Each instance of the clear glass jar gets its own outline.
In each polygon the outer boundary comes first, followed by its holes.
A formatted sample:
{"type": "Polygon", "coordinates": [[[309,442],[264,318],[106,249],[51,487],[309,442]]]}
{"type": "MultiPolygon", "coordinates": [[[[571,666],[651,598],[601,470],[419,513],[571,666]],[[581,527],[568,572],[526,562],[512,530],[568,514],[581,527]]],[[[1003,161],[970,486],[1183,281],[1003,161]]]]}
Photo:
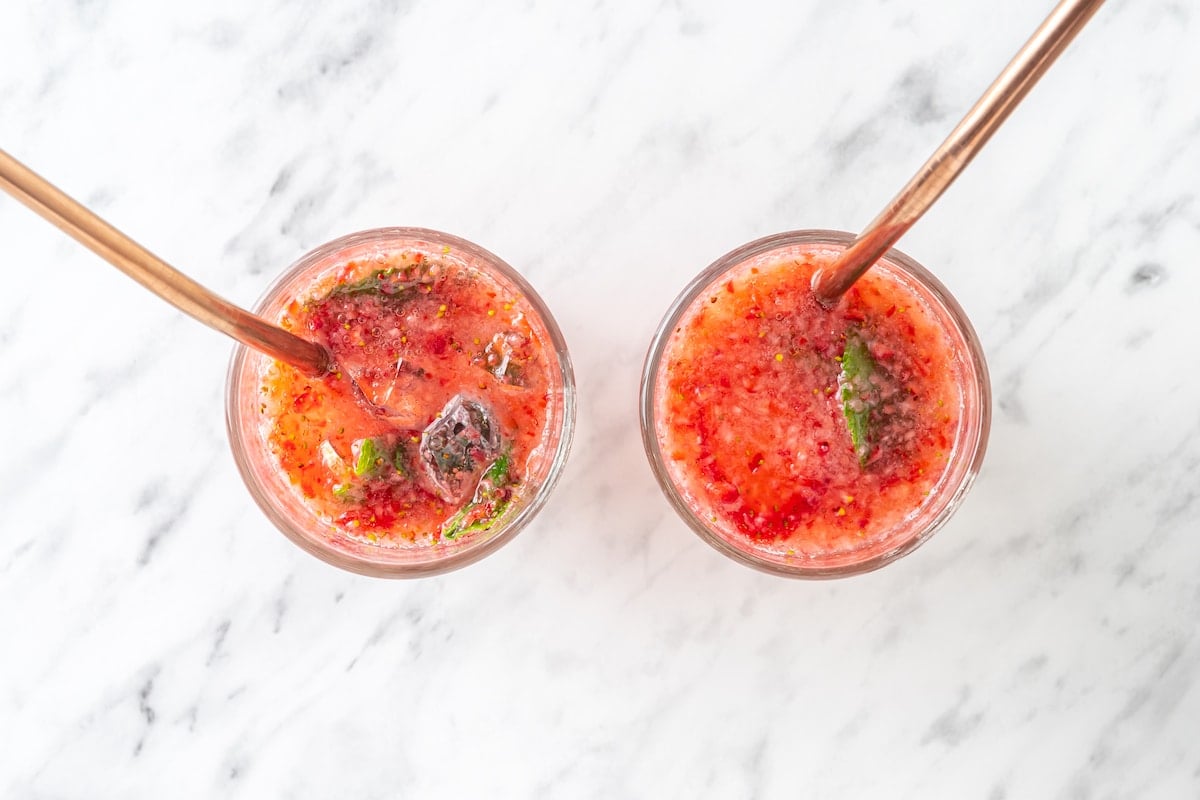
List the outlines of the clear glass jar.
{"type": "Polygon", "coordinates": [[[694,532],[713,547],[738,562],[777,575],[809,579],[843,577],[877,569],[910,552],[929,539],[954,513],[977,475],[985,453],[991,417],[990,383],[981,344],[962,309],[944,286],[916,261],[893,249],[868,273],[898,283],[918,298],[949,338],[953,364],[962,399],[955,439],[942,476],[923,501],[892,526],[870,532],[861,547],[822,554],[799,554],[757,542],[719,523],[711,502],[689,487],[686,465],[663,456],[663,433],[671,421],[665,418],[664,397],[668,364],[664,359],[674,334],[696,302],[745,266],[773,264],[806,253],[827,262],[852,242],[854,235],[836,231],[806,230],[773,235],[747,244],[717,260],[690,282],[669,309],[653,339],[645,361],[640,391],[640,421],[644,447],[655,475],[670,504],[694,532]]]}
{"type": "Polygon", "coordinates": [[[274,362],[268,357],[238,345],[228,371],[226,401],[227,428],[235,460],[250,493],[266,515],[291,541],[316,557],[342,569],[370,576],[396,578],[434,575],[465,566],[498,549],[524,528],[543,506],[562,472],[572,441],[576,402],[572,367],[563,335],[543,301],[519,273],[492,253],[452,235],[425,229],[396,227],[370,230],[344,236],[314,249],[286,270],[268,289],[253,311],[268,320],[278,320],[289,302],[304,294],[305,289],[352,259],[369,259],[383,253],[410,250],[436,254],[482,272],[524,297],[538,318],[533,327],[542,331],[551,375],[544,439],[529,460],[526,477],[515,499],[490,528],[453,540],[424,545],[377,544],[351,537],[310,509],[283,471],[268,445],[259,410],[258,395],[264,371],[274,362]]]}

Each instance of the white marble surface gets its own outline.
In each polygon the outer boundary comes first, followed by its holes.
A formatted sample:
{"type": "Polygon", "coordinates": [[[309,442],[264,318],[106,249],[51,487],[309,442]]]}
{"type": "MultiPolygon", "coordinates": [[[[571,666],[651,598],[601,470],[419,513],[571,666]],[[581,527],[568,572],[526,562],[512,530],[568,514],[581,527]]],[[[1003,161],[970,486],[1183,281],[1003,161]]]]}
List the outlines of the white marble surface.
{"type": "Polygon", "coordinates": [[[523,270],[556,312],[574,354],[581,399],[576,446],[562,484],[541,517],[510,546],[467,570],[420,582],[384,582],[340,573],[293,548],[261,515],[241,485],[224,438],[222,390],[230,343],[167,307],[13,201],[0,196],[0,409],[7,426],[0,462],[0,790],[4,798],[142,797],[847,798],[1180,798],[1200,795],[1200,379],[1197,375],[1200,284],[1200,18],[1191,2],[1110,2],[966,174],[902,244],[948,283],[977,323],[997,390],[992,446],[980,479],[958,516],[922,550],[876,574],[833,583],[786,582],[725,561],[674,518],[653,481],[638,439],[635,402],[641,358],[661,314],[688,278],[728,249],[764,234],[801,227],[855,228],[867,222],[924,158],[1048,11],[1048,0],[1007,2],[452,2],[160,3],[131,0],[8,0],[0,5],[0,144],[170,260],[228,297],[250,304],[277,271],[307,249],[350,230],[396,224],[438,227],[481,243],[523,270]]]}

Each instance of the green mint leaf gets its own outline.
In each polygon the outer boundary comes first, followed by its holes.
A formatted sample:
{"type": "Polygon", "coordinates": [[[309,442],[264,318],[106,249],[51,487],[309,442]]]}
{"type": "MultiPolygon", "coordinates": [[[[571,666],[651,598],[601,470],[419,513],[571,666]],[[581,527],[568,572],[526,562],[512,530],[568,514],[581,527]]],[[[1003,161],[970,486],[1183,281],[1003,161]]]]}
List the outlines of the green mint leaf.
{"type": "Polygon", "coordinates": [[[838,379],[843,412],[852,444],[861,466],[865,466],[870,455],[873,442],[874,432],[872,424],[872,415],[877,404],[872,377],[876,370],[876,365],[865,342],[857,332],[852,332],[847,335],[845,348],[841,357],[841,372],[838,379]]]}
{"type": "Polygon", "coordinates": [[[398,442],[392,456],[392,464],[396,472],[403,477],[411,479],[408,464],[407,450],[402,442],[398,442]]]}
{"type": "Polygon", "coordinates": [[[393,268],[375,271],[367,277],[355,282],[338,285],[329,293],[329,297],[368,295],[375,295],[392,298],[405,296],[416,287],[433,283],[433,279],[426,264],[415,265],[411,270],[393,268]]]}
{"type": "Polygon", "coordinates": [[[467,520],[471,512],[475,509],[477,503],[470,503],[447,522],[442,534],[444,539],[453,540],[468,534],[488,529],[504,512],[508,507],[511,501],[506,501],[497,505],[491,515],[473,521],[468,524],[467,520]]]}
{"type": "Polygon", "coordinates": [[[491,481],[494,485],[499,487],[506,485],[509,481],[509,470],[511,463],[511,450],[505,450],[493,463],[484,474],[484,477],[491,481]]]}
{"type": "Polygon", "coordinates": [[[464,535],[489,528],[504,512],[511,503],[511,495],[506,492],[499,491],[513,482],[510,474],[511,462],[511,449],[505,449],[483,474],[473,499],[451,518],[443,527],[443,538],[453,540],[464,535]],[[495,505],[488,516],[472,520],[480,506],[491,502],[495,505]]]}
{"type": "Polygon", "coordinates": [[[368,474],[373,471],[381,460],[381,456],[374,439],[362,439],[359,443],[358,455],[354,467],[354,474],[360,477],[368,474]]]}

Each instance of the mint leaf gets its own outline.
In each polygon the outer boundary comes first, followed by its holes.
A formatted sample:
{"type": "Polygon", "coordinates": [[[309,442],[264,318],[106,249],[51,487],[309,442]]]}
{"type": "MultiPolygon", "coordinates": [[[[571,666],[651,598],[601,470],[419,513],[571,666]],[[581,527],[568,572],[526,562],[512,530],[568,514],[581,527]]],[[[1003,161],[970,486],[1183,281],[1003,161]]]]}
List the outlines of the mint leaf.
{"type": "Polygon", "coordinates": [[[452,540],[471,533],[488,529],[505,511],[511,503],[511,495],[505,488],[513,482],[509,472],[511,465],[511,450],[505,450],[488,468],[483,475],[472,500],[444,524],[442,535],[444,539],[452,540]]]}
{"type": "Polygon", "coordinates": [[[354,474],[360,477],[373,472],[376,466],[382,462],[381,454],[374,439],[369,438],[358,441],[358,455],[354,467],[354,474]]]}
{"type": "Polygon", "coordinates": [[[856,330],[847,334],[845,348],[841,357],[841,372],[838,380],[843,411],[852,445],[861,466],[865,467],[871,453],[874,436],[872,416],[878,403],[874,384],[872,378],[876,371],[876,364],[866,344],[856,330]]]}
{"type": "Polygon", "coordinates": [[[396,447],[392,455],[392,464],[397,474],[405,478],[412,479],[408,468],[407,451],[402,441],[397,443],[396,447]]]}
{"type": "Polygon", "coordinates": [[[428,267],[423,263],[407,269],[392,268],[379,270],[356,282],[338,285],[329,293],[328,297],[350,297],[362,295],[377,295],[387,297],[402,297],[416,287],[433,283],[433,278],[429,273],[428,267]]]}
{"type": "Polygon", "coordinates": [[[502,515],[509,505],[511,501],[505,501],[495,507],[490,515],[468,522],[468,514],[475,509],[475,504],[470,505],[459,512],[449,521],[442,535],[444,539],[452,540],[471,533],[488,529],[498,517],[502,515]]]}
{"type": "Polygon", "coordinates": [[[496,487],[501,487],[507,484],[509,480],[509,469],[511,462],[511,450],[505,450],[488,469],[484,474],[484,478],[491,481],[496,487]]]}

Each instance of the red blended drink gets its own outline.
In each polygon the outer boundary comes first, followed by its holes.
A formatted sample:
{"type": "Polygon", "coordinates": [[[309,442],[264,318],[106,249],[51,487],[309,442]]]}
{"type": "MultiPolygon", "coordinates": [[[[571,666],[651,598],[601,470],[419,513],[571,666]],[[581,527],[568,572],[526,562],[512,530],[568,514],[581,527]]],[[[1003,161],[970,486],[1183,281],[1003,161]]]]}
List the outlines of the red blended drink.
{"type": "Polygon", "coordinates": [[[854,237],[830,231],[802,231],[768,237],[735,250],[701,273],[674,303],[651,346],[643,378],[641,408],[643,441],[659,482],[677,511],[702,538],[736,560],[776,574],[813,578],[845,576],[877,568],[918,547],[950,516],[973,480],[984,453],[990,420],[990,387],[981,347],[964,314],[945,288],[917,263],[893,249],[850,289],[833,309],[821,308],[810,289],[814,271],[831,264],[854,237]]]}
{"type": "Polygon", "coordinates": [[[286,272],[258,305],[255,313],[329,349],[337,368],[319,377],[241,347],[234,354],[228,385],[228,425],[236,461],[256,501],[279,528],[304,549],[337,566],[370,575],[400,577],[440,573],[478,559],[511,538],[541,507],[562,469],[570,444],[574,413],[574,381],[563,337],[542,301],[516,272],[495,256],[464,240],[430,230],[395,228],[356,233],[319,247],[286,272]]]}

